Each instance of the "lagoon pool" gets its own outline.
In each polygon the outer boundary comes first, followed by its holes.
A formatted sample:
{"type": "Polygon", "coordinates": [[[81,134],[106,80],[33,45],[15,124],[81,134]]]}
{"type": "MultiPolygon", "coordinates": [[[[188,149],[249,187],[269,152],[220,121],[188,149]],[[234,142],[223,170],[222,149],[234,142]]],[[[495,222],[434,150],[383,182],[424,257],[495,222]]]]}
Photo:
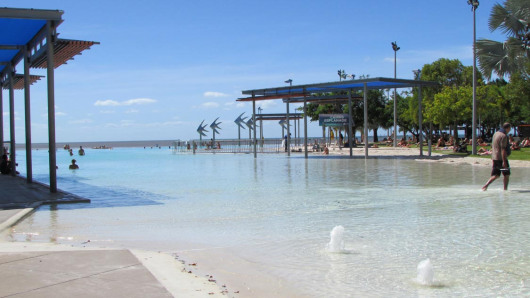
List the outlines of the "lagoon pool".
{"type": "MultiPolygon", "coordinates": [[[[71,159],[66,150],[57,152],[59,188],[93,200],[91,204],[44,206],[17,226],[8,237],[13,241],[53,242],[78,245],[91,239],[90,245],[139,248],[180,253],[203,264],[203,269],[226,278],[237,286],[252,286],[253,277],[259,276],[281,288],[294,289],[303,296],[326,297],[388,296],[397,297],[424,296],[522,296],[530,294],[530,168],[513,168],[510,191],[501,191],[501,181],[494,183],[488,192],[479,191],[491,172],[488,167],[445,164],[393,158],[349,159],[318,156],[306,160],[296,155],[290,158],[278,154],[259,155],[257,159],[245,154],[174,154],[168,149],[119,148],[112,150],[86,150],[86,156],[75,156],[81,169],[74,171],[67,170],[71,159]],[[416,281],[416,265],[428,257],[434,266],[434,284],[425,286],[416,281]],[[332,254],[326,250],[331,230],[338,225],[344,226],[344,251],[332,254]]],[[[47,150],[33,151],[35,180],[47,183],[47,150]]],[[[20,151],[18,156],[19,170],[24,175],[24,152],[20,151]]]]}

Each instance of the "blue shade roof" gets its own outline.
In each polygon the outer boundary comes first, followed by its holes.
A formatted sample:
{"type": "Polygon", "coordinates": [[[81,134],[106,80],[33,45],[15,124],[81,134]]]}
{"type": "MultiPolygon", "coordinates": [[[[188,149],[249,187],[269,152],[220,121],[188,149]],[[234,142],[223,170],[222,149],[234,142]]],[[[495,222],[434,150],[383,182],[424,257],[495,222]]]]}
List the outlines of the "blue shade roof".
{"type": "Polygon", "coordinates": [[[0,44],[5,45],[24,45],[28,43],[46,24],[46,20],[18,19],[10,19],[4,18],[4,19],[0,17],[0,44]]]}
{"type": "Polygon", "coordinates": [[[56,10],[25,9],[11,8],[4,7],[0,9],[0,80],[4,75],[9,65],[16,66],[22,59],[22,52],[23,46],[27,46],[31,49],[44,40],[44,28],[47,22],[51,21],[52,31],[62,22],[62,11],[56,10]]]}
{"type": "MultiPolygon", "coordinates": [[[[284,86],[273,88],[246,90],[241,92],[245,95],[254,95],[256,100],[278,99],[290,94],[309,95],[316,93],[323,93],[343,91],[363,90],[366,84],[367,90],[380,89],[407,88],[422,86],[438,86],[439,84],[435,82],[415,80],[396,79],[390,78],[376,77],[378,78],[372,78],[355,80],[330,82],[290,86],[284,86]]],[[[252,97],[238,99],[241,101],[249,101],[253,100],[252,97]]]]}

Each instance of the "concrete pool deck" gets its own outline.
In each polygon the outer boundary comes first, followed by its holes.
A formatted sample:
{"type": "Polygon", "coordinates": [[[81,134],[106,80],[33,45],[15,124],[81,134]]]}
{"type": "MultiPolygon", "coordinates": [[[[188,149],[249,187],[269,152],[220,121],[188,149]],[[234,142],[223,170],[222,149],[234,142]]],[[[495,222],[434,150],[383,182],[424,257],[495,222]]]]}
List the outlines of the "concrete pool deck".
{"type": "Polygon", "coordinates": [[[1,175],[0,180],[0,231],[2,239],[0,239],[0,297],[177,297],[213,297],[226,295],[227,291],[223,290],[214,283],[203,277],[198,277],[190,272],[173,256],[165,253],[123,249],[110,249],[77,247],[48,243],[15,242],[5,241],[9,236],[10,228],[43,204],[85,202],[89,201],[64,192],[52,194],[45,185],[36,183],[28,184],[23,178],[1,175]]]}

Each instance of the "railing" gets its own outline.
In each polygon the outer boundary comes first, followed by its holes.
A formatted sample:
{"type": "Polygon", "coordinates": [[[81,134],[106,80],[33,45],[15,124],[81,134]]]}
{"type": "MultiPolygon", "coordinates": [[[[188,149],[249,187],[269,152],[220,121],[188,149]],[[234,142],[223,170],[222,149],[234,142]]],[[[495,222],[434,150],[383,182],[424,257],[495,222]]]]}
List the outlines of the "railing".
{"type": "MultiPolygon", "coordinates": [[[[254,144],[253,140],[245,139],[219,139],[214,142],[211,140],[192,140],[186,141],[178,140],[173,143],[172,149],[174,154],[181,153],[189,153],[193,154],[198,153],[253,153],[254,148],[254,144]]],[[[283,153],[287,152],[287,148],[285,146],[285,141],[282,139],[258,139],[256,142],[256,149],[258,153],[283,153]]],[[[303,152],[303,138],[291,138],[290,151],[293,152],[303,152]]],[[[319,148],[323,147],[322,139],[311,139],[307,141],[310,151],[314,144],[314,140],[317,140],[318,146],[319,148]]]]}

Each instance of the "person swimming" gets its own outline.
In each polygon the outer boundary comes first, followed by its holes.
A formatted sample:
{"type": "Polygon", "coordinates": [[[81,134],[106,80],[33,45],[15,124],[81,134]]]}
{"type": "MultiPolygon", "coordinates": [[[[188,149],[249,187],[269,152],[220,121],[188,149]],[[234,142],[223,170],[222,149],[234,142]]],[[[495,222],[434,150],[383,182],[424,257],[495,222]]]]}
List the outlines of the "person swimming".
{"type": "Polygon", "coordinates": [[[70,166],[69,164],[69,168],[70,170],[79,169],[79,166],[76,164],[76,160],[74,159],[72,159],[71,164],[70,166]]]}

